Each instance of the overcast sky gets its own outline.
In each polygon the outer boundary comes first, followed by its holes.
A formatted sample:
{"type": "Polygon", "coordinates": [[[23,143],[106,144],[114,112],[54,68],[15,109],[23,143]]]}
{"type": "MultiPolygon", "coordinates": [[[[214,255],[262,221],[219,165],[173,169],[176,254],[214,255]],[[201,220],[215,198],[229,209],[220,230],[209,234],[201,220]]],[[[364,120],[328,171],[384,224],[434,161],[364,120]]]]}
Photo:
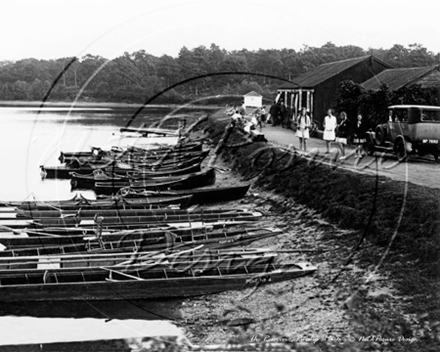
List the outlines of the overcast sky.
{"type": "Polygon", "coordinates": [[[399,1],[395,0],[247,0],[200,1],[178,0],[0,0],[0,60],[16,60],[29,57],[47,59],[71,56],[81,57],[87,53],[112,58],[120,55],[126,51],[131,52],[142,49],[157,56],[164,54],[176,56],[182,46],[193,48],[200,45],[209,46],[212,42],[228,50],[242,49],[255,50],[262,48],[292,48],[299,51],[304,45],[320,46],[330,41],[337,45],[356,45],[365,48],[388,48],[397,43],[404,45],[419,43],[436,53],[440,52],[440,0],[399,1]]]}

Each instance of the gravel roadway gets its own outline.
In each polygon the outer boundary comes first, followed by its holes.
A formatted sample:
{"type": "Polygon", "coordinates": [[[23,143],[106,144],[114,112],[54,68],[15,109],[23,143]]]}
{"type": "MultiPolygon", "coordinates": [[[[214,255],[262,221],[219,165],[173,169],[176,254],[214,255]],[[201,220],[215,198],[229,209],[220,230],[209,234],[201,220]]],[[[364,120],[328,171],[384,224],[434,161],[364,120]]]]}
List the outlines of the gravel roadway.
{"type": "MultiPolygon", "coordinates": [[[[374,157],[366,156],[360,160],[351,156],[342,161],[338,160],[340,155],[338,151],[339,147],[336,143],[332,143],[330,154],[325,154],[326,148],[324,140],[315,138],[309,138],[307,147],[309,156],[324,156],[326,161],[345,169],[356,172],[361,172],[373,174],[377,174],[401,181],[405,181],[424,186],[434,188],[440,188],[440,164],[435,163],[433,156],[420,157],[412,156],[407,163],[398,163],[396,157],[392,155],[382,155],[378,152],[374,157]]],[[[299,148],[299,140],[294,134],[292,130],[279,127],[274,127],[268,125],[261,130],[266,139],[275,146],[286,147],[291,145],[295,148],[299,148]]],[[[348,155],[354,151],[354,147],[348,147],[346,154],[348,155]]]]}

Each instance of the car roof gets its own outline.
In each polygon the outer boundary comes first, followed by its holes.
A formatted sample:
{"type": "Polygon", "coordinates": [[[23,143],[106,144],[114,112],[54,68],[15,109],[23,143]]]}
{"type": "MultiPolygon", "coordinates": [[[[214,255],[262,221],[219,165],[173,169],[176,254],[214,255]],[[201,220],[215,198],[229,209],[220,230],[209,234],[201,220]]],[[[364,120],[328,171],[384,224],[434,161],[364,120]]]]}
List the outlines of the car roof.
{"type": "Polygon", "coordinates": [[[415,108],[427,110],[440,111],[440,106],[421,105],[391,105],[393,106],[389,106],[388,109],[397,109],[395,108],[402,109],[415,108]]]}

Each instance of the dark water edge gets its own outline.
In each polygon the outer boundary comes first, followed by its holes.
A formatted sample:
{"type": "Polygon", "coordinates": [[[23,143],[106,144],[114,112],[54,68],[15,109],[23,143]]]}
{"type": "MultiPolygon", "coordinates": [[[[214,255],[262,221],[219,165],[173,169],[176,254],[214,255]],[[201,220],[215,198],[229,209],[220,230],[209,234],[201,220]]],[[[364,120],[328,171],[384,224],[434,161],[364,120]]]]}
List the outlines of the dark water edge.
{"type": "Polygon", "coordinates": [[[182,318],[180,310],[183,300],[175,299],[148,299],[143,300],[123,300],[93,301],[89,300],[79,301],[26,301],[10,303],[0,302],[0,317],[5,316],[21,316],[43,318],[78,318],[116,319],[120,320],[129,319],[154,320],[174,320],[182,318]]]}
{"type": "Polygon", "coordinates": [[[0,107],[21,108],[46,108],[57,109],[55,108],[64,109],[73,108],[77,111],[87,111],[91,109],[98,111],[104,111],[108,109],[115,111],[135,111],[141,108],[151,110],[172,110],[176,109],[191,110],[216,110],[221,106],[217,105],[171,104],[149,104],[145,106],[143,104],[127,103],[103,102],[76,102],[74,103],[66,101],[57,102],[51,101],[41,102],[43,101],[0,101],[0,107]]]}

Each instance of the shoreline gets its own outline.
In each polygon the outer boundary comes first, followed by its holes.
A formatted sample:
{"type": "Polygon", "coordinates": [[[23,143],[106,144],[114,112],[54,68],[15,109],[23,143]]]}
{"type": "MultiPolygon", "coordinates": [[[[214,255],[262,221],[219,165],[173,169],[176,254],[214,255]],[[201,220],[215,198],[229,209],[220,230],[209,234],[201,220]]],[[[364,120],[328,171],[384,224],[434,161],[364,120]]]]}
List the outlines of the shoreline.
{"type": "MultiPolygon", "coordinates": [[[[195,109],[218,110],[219,106],[215,105],[173,104],[150,104],[146,106],[142,104],[132,103],[101,102],[86,102],[80,101],[74,103],[74,108],[99,108],[122,109],[137,109],[142,107],[147,108],[151,108],[176,109],[180,108],[187,109],[195,109]]],[[[40,108],[43,102],[37,101],[0,101],[0,108],[3,107],[40,108]]],[[[48,108],[72,108],[72,102],[66,101],[45,101],[43,107],[48,108]]]]}
{"type": "MultiPolygon", "coordinates": [[[[330,252],[303,254],[298,257],[318,266],[318,274],[307,279],[266,286],[249,301],[242,292],[228,292],[187,301],[186,315],[189,317],[179,325],[184,327],[191,341],[207,343],[217,342],[214,339],[250,342],[264,340],[265,335],[292,341],[291,347],[296,347],[294,336],[340,336],[326,343],[341,347],[377,347],[377,342],[364,336],[382,336],[392,341],[383,346],[390,351],[406,351],[430,350],[437,342],[435,332],[440,328],[436,324],[440,316],[438,257],[439,241],[439,191],[382,177],[359,174],[320,163],[319,160],[311,161],[305,157],[296,155],[291,166],[286,168],[287,158],[278,148],[272,148],[273,154],[261,154],[256,163],[256,150],[267,148],[266,143],[257,142],[243,147],[228,148],[221,152],[222,162],[234,171],[230,179],[252,179],[252,186],[247,197],[234,205],[262,209],[268,217],[261,226],[279,226],[287,233],[284,236],[269,241],[260,241],[251,245],[271,248],[334,248],[330,252]],[[273,318],[264,321],[267,311],[275,313],[273,318]],[[397,223],[400,211],[404,212],[400,223],[397,223]],[[269,161],[270,168],[258,167],[269,161]],[[243,325],[232,324],[237,321],[248,321],[243,325]],[[437,326],[437,330],[430,330],[426,326],[437,326]],[[285,307],[277,312],[274,307],[285,307]]],[[[212,115],[205,126],[215,144],[221,137],[229,121],[220,109],[212,115]]],[[[231,144],[238,143],[243,138],[235,132],[231,135],[231,144]]]]}

